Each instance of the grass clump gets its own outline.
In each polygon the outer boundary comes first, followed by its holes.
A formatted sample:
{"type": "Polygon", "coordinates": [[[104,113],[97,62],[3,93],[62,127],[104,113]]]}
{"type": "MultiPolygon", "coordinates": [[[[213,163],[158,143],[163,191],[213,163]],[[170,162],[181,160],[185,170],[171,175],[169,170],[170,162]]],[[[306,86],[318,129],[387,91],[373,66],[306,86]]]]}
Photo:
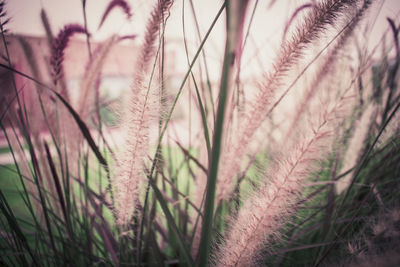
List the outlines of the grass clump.
{"type": "MultiPolygon", "coordinates": [[[[8,93],[2,98],[1,122],[3,146],[0,156],[7,155],[7,163],[0,165],[0,266],[52,266],[56,265],[97,266],[362,266],[372,263],[387,267],[399,263],[398,252],[392,249],[399,245],[399,172],[400,152],[398,71],[400,59],[398,18],[388,18],[385,36],[372,51],[361,44],[357,32],[369,30],[370,10],[381,5],[383,1],[361,0],[320,0],[295,7],[282,28],[283,38],[270,69],[246,76],[254,62],[242,63],[248,60],[258,9],[265,8],[270,14],[276,0],[265,6],[254,0],[224,1],[214,15],[205,34],[202,34],[195,3],[189,2],[198,44],[192,52],[185,22],[185,4],[181,7],[185,69],[183,73],[171,73],[167,33],[180,4],[170,0],[159,0],[154,5],[148,20],[137,51],[129,88],[116,98],[103,93],[101,84],[106,78],[107,68],[117,56],[115,51],[133,43],[138,35],[113,35],[100,43],[93,41],[86,15],[88,2],[82,1],[84,24],[67,24],[55,37],[45,10],[40,11],[47,41],[46,74],[32,42],[21,35],[16,39],[7,32],[8,23],[5,2],[0,2],[1,52],[3,56],[0,67],[7,77],[1,80],[8,93]],[[87,65],[76,98],[69,88],[68,63],[76,32],[83,36],[87,58],[79,59],[87,65]],[[224,20],[225,47],[220,59],[220,70],[217,86],[212,81],[212,68],[209,43],[220,22],[224,20]],[[16,43],[25,59],[24,63],[15,60],[16,43]],[[176,108],[186,111],[178,117],[173,116],[176,108]],[[179,84],[170,80],[178,76],[179,84]]],[[[116,8],[123,12],[123,19],[136,18],[129,1],[114,1],[107,5],[98,25],[103,28],[111,11],[116,8]]]]}

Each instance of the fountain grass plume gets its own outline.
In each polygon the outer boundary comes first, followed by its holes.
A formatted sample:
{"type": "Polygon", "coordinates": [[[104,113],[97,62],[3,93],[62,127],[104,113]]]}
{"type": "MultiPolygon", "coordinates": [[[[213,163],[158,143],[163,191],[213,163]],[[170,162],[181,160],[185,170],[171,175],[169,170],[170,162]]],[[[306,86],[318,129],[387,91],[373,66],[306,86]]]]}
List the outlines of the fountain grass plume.
{"type": "Polygon", "coordinates": [[[144,164],[147,156],[149,145],[149,131],[151,122],[157,120],[158,98],[157,91],[154,86],[149,88],[145,82],[145,77],[148,73],[152,59],[155,53],[155,43],[160,29],[160,25],[166,13],[172,5],[172,1],[169,0],[159,1],[154,9],[147,24],[145,36],[139,57],[137,61],[133,84],[128,96],[129,100],[123,119],[123,126],[126,137],[123,147],[123,151],[118,161],[119,169],[113,182],[116,192],[116,204],[117,224],[123,226],[128,223],[138,203],[141,182],[144,178],[144,164]]]}
{"type": "Polygon", "coordinates": [[[259,92],[249,111],[244,115],[243,124],[237,136],[222,157],[222,166],[221,173],[218,181],[217,194],[218,200],[228,199],[231,196],[233,188],[233,180],[240,170],[240,166],[246,152],[251,139],[256,131],[260,127],[267,117],[279,103],[282,98],[287,94],[287,91],[283,93],[280,99],[275,98],[277,93],[284,83],[283,79],[289,72],[300,60],[308,47],[314,42],[318,40],[329,26],[337,25],[336,20],[339,16],[348,14],[354,7],[354,5],[360,2],[359,0],[327,0],[316,3],[310,14],[296,29],[295,34],[283,44],[274,65],[273,69],[261,84],[259,92]]]}
{"type": "Polygon", "coordinates": [[[150,19],[147,24],[146,29],[146,33],[141,51],[138,62],[136,66],[139,71],[138,74],[143,73],[148,73],[150,65],[151,58],[153,57],[156,50],[155,47],[157,37],[158,39],[158,35],[160,28],[160,24],[165,17],[171,6],[173,2],[172,0],[163,0],[158,2],[158,4],[152,11],[150,19]]]}
{"type": "Polygon", "coordinates": [[[224,241],[219,251],[215,256],[216,266],[243,266],[256,265],[262,249],[270,247],[270,242],[279,238],[279,231],[296,208],[296,202],[301,194],[305,181],[315,169],[317,162],[323,158],[331,141],[332,131],[340,120],[348,107],[350,98],[347,91],[331,105],[321,104],[320,114],[316,115],[317,123],[303,129],[302,138],[292,149],[285,150],[281,159],[276,161],[267,172],[264,180],[260,187],[254,191],[244,203],[236,217],[232,218],[231,224],[224,241]]]}
{"type": "Polygon", "coordinates": [[[64,52],[68,44],[71,37],[76,33],[87,33],[84,27],[78,24],[68,24],[60,31],[54,41],[51,53],[50,63],[52,67],[53,75],[53,81],[55,85],[56,85],[59,78],[62,73],[62,65],[64,58],[64,52]]]}
{"type": "Polygon", "coordinates": [[[283,140],[287,140],[297,131],[295,131],[304,113],[307,109],[309,101],[314,97],[318,90],[321,90],[323,86],[320,84],[325,80],[324,78],[331,74],[331,73],[337,65],[337,61],[341,52],[345,51],[345,49],[356,27],[365,14],[372,2],[369,0],[365,0],[361,8],[358,9],[353,17],[349,23],[348,21],[346,28],[340,36],[335,45],[329,52],[321,67],[319,67],[317,72],[314,76],[314,80],[308,88],[301,101],[297,106],[297,110],[290,126],[289,127],[285,137],[283,140]]]}
{"type": "Polygon", "coordinates": [[[135,84],[138,88],[131,96],[128,111],[130,115],[123,119],[123,128],[127,135],[120,154],[120,158],[118,163],[119,167],[113,184],[117,192],[116,198],[118,225],[124,225],[128,223],[137,204],[139,193],[140,185],[145,176],[144,169],[145,160],[147,156],[149,145],[149,129],[151,121],[156,121],[156,115],[154,111],[157,106],[157,96],[150,96],[144,84],[139,84],[137,80],[135,84]]]}
{"type": "Polygon", "coordinates": [[[117,36],[115,34],[109,38],[94,51],[92,58],[88,65],[80,86],[80,95],[77,108],[78,112],[82,117],[82,118],[87,119],[89,114],[91,110],[88,108],[93,107],[93,103],[95,103],[95,96],[100,94],[98,87],[102,69],[112,48],[119,40],[117,36]]]}
{"type": "MultiPolygon", "coordinates": [[[[398,113],[400,98],[397,88],[400,57],[398,17],[389,20],[388,33],[392,28],[394,41],[379,44],[371,50],[364,38],[376,19],[374,11],[362,36],[356,31],[367,8],[374,3],[381,8],[385,1],[359,0],[307,0],[295,7],[293,1],[279,2],[281,12],[293,7],[293,13],[278,21],[282,27],[280,34],[268,25],[256,25],[258,21],[268,22],[270,18],[258,16],[276,1],[225,0],[212,18],[206,14],[197,20],[197,4],[190,1],[193,14],[185,18],[187,10],[182,5],[182,11],[172,9],[172,0],[157,0],[143,25],[141,47],[128,42],[119,47],[119,42],[135,35],[110,35],[104,41],[91,43],[89,38],[72,41],[71,35],[85,33],[83,27],[68,26],[54,39],[45,11],[40,14],[48,36],[29,38],[5,34],[0,22],[3,41],[0,78],[5,106],[0,124],[9,147],[0,147],[0,185],[0,241],[2,249],[0,265],[21,266],[51,266],[73,262],[74,266],[97,264],[108,266],[132,265],[139,266],[303,266],[339,263],[345,258],[346,245],[359,242],[360,238],[394,236],[392,229],[383,230],[381,222],[369,230],[368,221],[371,216],[387,221],[382,212],[397,206],[394,216],[398,219],[400,142],[398,113]],[[278,54],[264,77],[261,73],[266,59],[254,58],[276,45],[278,54]],[[85,73],[62,71],[69,59],[87,64],[85,73]],[[345,194],[335,195],[334,188],[348,172],[353,178],[345,194]],[[172,29],[180,14],[182,18],[185,52],[172,29]],[[78,78],[80,85],[74,104],[68,96],[67,78],[73,86],[78,78]],[[241,53],[247,60],[245,78],[240,78],[241,53]],[[224,55],[212,43],[226,37],[224,55]],[[103,80],[109,85],[100,102],[100,84],[103,80]],[[371,126],[357,131],[357,117],[371,126]],[[384,46],[380,63],[376,58],[379,45],[384,46]],[[356,152],[353,161],[344,153],[346,149],[356,152]],[[269,26],[268,37],[257,34],[269,26]],[[291,134],[283,138],[294,117],[291,134]],[[125,89],[129,65],[131,82],[125,89]],[[357,136],[359,143],[352,146],[351,136],[357,136]],[[196,104],[201,116],[193,116],[196,104]],[[352,39],[365,41],[352,46],[352,39]],[[85,40],[89,50],[75,51],[85,46],[85,40]],[[266,37],[272,46],[263,46],[266,37]],[[209,77],[208,70],[219,70],[209,77]],[[188,64],[180,64],[185,55],[188,64]],[[183,26],[188,21],[193,29],[183,26]],[[357,172],[350,173],[355,164],[357,172]],[[290,106],[292,99],[298,106],[290,106]]],[[[110,23],[113,11],[124,20],[133,13],[125,6],[134,2],[126,0],[108,0],[94,27],[110,23]]],[[[83,18],[87,32],[86,0],[82,0],[83,18]]],[[[3,4],[0,0],[0,19],[5,22],[3,4]]],[[[379,242],[376,250],[387,249],[387,242],[379,242]]],[[[131,11],[148,10],[144,2],[131,11]]],[[[103,31],[94,38],[103,36],[103,31]]]]}

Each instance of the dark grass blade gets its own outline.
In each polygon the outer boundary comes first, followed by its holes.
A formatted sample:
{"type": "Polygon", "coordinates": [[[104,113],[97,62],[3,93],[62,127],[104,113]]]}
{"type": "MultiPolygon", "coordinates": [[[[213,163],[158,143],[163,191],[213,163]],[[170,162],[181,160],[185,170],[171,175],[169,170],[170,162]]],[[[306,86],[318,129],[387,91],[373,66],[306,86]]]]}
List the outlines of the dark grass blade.
{"type": "Polygon", "coordinates": [[[391,18],[387,18],[387,20],[391,28],[393,34],[393,38],[395,43],[396,52],[399,53],[399,42],[398,38],[399,28],[396,27],[395,23],[391,18]]]}
{"type": "Polygon", "coordinates": [[[63,194],[62,195],[62,190],[59,177],[58,176],[55,165],[54,164],[49,148],[46,142],[44,142],[44,145],[48,162],[52,175],[56,188],[56,190],[64,218],[65,221],[67,225],[67,228],[71,235],[71,229],[68,216],[67,217],[66,207],[63,194]]]}
{"type": "Polygon", "coordinates": [[[89,130],[84,121],[80,117],[79,115],[65,99],[60,94],[50,87],[39,81],[15,69],[4,64],[0,63],[0,66],[26,78],[33,81],[43,87],[55,94],[56,96],[64,105],[71,114],[78,125],[82,133],[98,160],[103,166],[108,173],[109,169],[107,162],[104,157],[103,157],[91,135],[89,130]]]}
{"type": "Polygon", "coordinates": [[[362,169],[366,166],[369,157],[373,149],[374,148],[383,132],[396,113],[400,107],[400,101],[393,110],[388,118],[383,124],[380,129],[378,134],[374,140],[373,141],[371,145],[363,156],[361,160],[359,165],[358,165],[352,180],[349,186],[346,191],[341,203],[341,207],[343,205],[350,192],[350,191],[354,184],[358,175],[360,174],[362,169]]]}
{"type": "MultiPolygon", "coordinates": [[[[53,231],[52,230],[52,226],[50,223],[50,219],[46,202],[46,198],[42,189],[41,186],[42,181],[43,181],[41,172],[35,150],[29,134],[28,132],[25,132],[25,138],[28,145],[28,147],[31,158],[33,168],[33,172],[34,182],[39,195],[40,204],[42,205],[42,208],[48,232],[48,235],[50,239],[50,243],[54,253],[57,255],[57,251],[54,239],[53,231]]],[[[23,121],[22,115],[23,114],[19,113],[20,117],[20,120],[23,121]]],[[[25,127],[23,130],[27,131],[25,127]]]]}
{"type": "MultiPolygon", "coordinates": [[[[112,188],[110,173],[108,164],[106,160],[101,153],[95,142],[92,137],[90,132],[84,121],[81,119],[79,115],[72,107],[64,98],[63,96],[50,87],[39,81],[15,69],[4,64],[0,63],[0,66],[26,78],[33,81],[44,88],[54,93],[59,100],[60,100],[70,113],[79,127],[84,137],[87,141],[91,149],[100,163],[106,171],[107,175],[108,184],[107,186],[107,190],[110,194],[111,200],[111,205],[114,206],[114,199],[113,195],[112,188]]],[[[66,194],[67,210],[69,214],[70,208],[69,194],[66,194]]],[[[69,176],[67,172],[67,179],[69,176]]],[[[71,228],[75,228],[72,226],[71,224],[71,228]]]]}
{"type": "MultiPolygon", "coordinates": [[[[345,193],[339,206],[339,210],[343,208],[345,204],[346,199],[348,199],[350,195],[350,192],[355,183],[356,179],[361,173],[364,168],[368,164],[368,160],[373,148],[374,148],[383,132],[386,127],[391,120],[394,116],[400,107],[400,103],[398,103],[391,113],[387,120],[382,125],[379,132],[373,141],[371,145],[368,150],[364,153],[362,158],[360,162],[355,171],[355,173],[351,182],[345,193]]],[[[338,245],[338,241],[346,232],[351,226],[357,215],[361,212],[363,205],[366,204],[369,197],[374,196],[373,192],[374,184],[361,200],[354,210],[354,213],[350,219],[349,223],[348,223],[341,229],[340,229],[338,233],[334,239],[333,242],[317,260],[314,266],[319,266],[322,262],[334,248],[338,245]]]]}
{"type": "MultiPolygon", "coordinates": [[[[225,2],[219,10],[200,45],[185,75],[176,95],[172,105],[163,126],[159,136],[158,143],[153,162],[150,171],[149,180],[148,185],[146,189],[145,202],[144,201],[143,211],[147,210],[149,191],[149,186],[156,186],[150,183],[156,166],[159,159],[158,155],[160,154],[161,148],[161,143],[164,136],[177,102],[179,98],[193,67],[197,60],[199,55],[203,48],[207,40],[217,21],[219,20],[220,16],[225,8],[225,2]]],[[[162,194],[159,192],[157,199],[160,201],[160,198],[163,202],[162,194]]],[[[141,237],[142,228],[139,234],[141,237]]],[[[141,227],[144,225],[141,223],[141,227]]],[[[170,215],[172,218],[171,214],[170,215]]]]}
{"type": "Polygon", "coordinates": [[[231,25],[228,20],[236,18],[230,17],[228,5],[227,10],[227,20],[226,27],[228,36],[225,45],[225,50],[221,78],[218,104],[214,129],[214,136],[213,134],[211,153],[209,159],[210,165],[207,180],[206,193],[204,209],[204,217],[202,225],[202,229],[198,255],[199,259],[198,266],[208,266],[209,257],[211,249],[211,241],[213,232],[214,210],[214,202],[216,190],[219,162],[223,135],[225,114],[228,97],[229,86],[234,60],[234,53],[237,44],[234,44],[232,38],[232,30],[238,30],[236,29],[230,29],[231,25]]]}
{"type": "Polygon", "coordinates": [[[195,86],[196,95],[198,100],[200,111],[201,113],[202,123],[206,145],[208,153],[212,152],[211,151],[211,148],[209,130],[207,124],[207,120],[206,113],[199,91],[197,83],[193,74],[192,72],[192,76],[193,82],[195,86]]]}
{"type": "Polygon", "coordinates": [[[166,217],[169,226],[174,236],[175,237],[182,255],[185,259],[188,266],[194,266],[194,264],[193,259],[192,259],[186,243],[183,238],[183,236],[181,232],[178,228],[172,215],[168,207],[168,204],[164,198],[163,195],[154,182],[151,177],[149,177],[149,181],[151,186],[158,201],[166,217]]]}
{"type": "Polygon", "coordinates": [[[13,213],[1,189],[0,190],[0,209],[8,222],[8,224],[13,231],[16,235],[24,248],[27,250],[36,266],[39,266],[39,263],[36,258],[35,255],[29,246],[28,242],[19,225],[16,218],[13,213]]]}
{"type": "Polygon", "coordinates": [[[165,258],[165,257],[161,251],[160,247],[158,246],[157,241],[155,235],[153,231],[150,231],[150,248],[151,246],[153,253],[154,251],[155,261],[157,266],[163,266],[163,265],[165,258]]]}
{"type": "Polygon", "coordinates": [[[112,243],[116,241],[109,237],[112,237],[110,233],[106,231],[104,227],[99,226],[94,220],[93,225],[94,227],[97,231],[102,237],[104,241],[105,247],[106,247],[109,254],[110,254],[114,264],[114,266],[119,266],[119,260],[114,246],[117,245],[112,243]]]}
{"type": "Polygon", "coordinates": [[[92,137],[90,132],[88,128],[79,115],[72,107],[61,95],[54,91],[53,91],[55,94],[61,101],[72,115],[79,127],[83,135],[87,141],[91,149],[94,153],[98,160],[103,166],[108,173],[109,169],[106,159],[104,158],[92,137]]]}
{"type": "Polygon", "coordinates": [[[114,8],[119,7],[122,9],[122,10],[126,15],[129,20],[132,16],[131,8],[129,4],[124,0],[112,0],[108,5],[103,15],[99,24],[98,29],[100,29],[104,23],[109,14],[114,8]]]}
{"type": "Polygon", "coordinates": [[[314,6],[314,4],[312,3],[305,3],[307,4],[303,4],[297,8],[296,9],[293,13],[289,20],[288,21],[285,26],[283,35],[282,40],[283,41],[287,40],[286,39],[286,36],[288,32],[289,28],[290,27],[292,23],[301,11],[308,8],[313,8],[314,6]]]}
{"type": "MultiPolygon", "coordinates": [[[[163,181],[164,182],[165,182],[171,186],[171,190],[177,194],[178,195],[183,196],[181,197],[185,198],[188,196],[181,192],[180,192],[174,183],[167,178],[164,173],[159,170],[158,169],[158,173],[161,174],[163,181]]],[[[188,199],[187,200],[188,204],[192,206],[192,208],[196,210],[196,212],[202,213],[201,212],[196,206],[193,202],[188,199]]],[[[172,202],[172,200],[169,201],[172,202]]]]}
{"type": "Polygon", "coordinates": [[[89,57],[91,60],[92,58],[92,53],[90,39],[90,35],[88,31],[88,24],[86,8],[86,0],[83,0],[82,3],[82,7],[84,23],[84,27],[85,31],[86,41],[89,57]]]}

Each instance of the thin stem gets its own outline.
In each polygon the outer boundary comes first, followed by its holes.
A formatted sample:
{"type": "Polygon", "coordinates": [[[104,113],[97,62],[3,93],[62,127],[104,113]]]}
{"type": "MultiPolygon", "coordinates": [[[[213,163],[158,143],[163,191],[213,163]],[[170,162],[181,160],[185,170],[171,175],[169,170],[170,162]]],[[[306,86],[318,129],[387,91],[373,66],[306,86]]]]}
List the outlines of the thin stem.
{"type": "MultiPolygon", "coordinates": [[[[209,168],[205,202],[204,219],[203,221],[199,252],[199,262],[198,266],[207,266],[210,253],[210,247],[212,232],[214,209],[214,203],[216,188],[219,162],[221,151],[222,138],[224,126],[225,113],[228,100],[230,82],[232,77],[232,69],[235,57],[235,47],[234,38],[230,37],[231,32],[229,19],[230,21],[229,11],[227,13],[227,37],[226,41],[224,59],[221,78],[220,92],[218,105],[215,124],[211,154],[209,160],[210,170],[209,168]]],[[[229,5],[227,9],[229,10],[229,5]]]]}

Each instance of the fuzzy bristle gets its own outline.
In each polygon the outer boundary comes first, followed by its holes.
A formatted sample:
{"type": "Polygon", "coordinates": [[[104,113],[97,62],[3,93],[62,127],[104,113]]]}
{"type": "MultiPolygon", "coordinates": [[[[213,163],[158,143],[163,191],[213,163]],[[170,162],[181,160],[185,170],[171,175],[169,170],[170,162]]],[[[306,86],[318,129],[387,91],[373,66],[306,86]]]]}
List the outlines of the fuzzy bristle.
{"type": "Polygon", "coordinates": [[[232,218],[231,226],[226,236],[224,244],[215,258],[218,266],[247,266],[257,264],[258,254],[270,242],[279,237],[279,230],[284,224],[289,215],[296,209],[295,203],[301,193],[304,186],[304,182],[315,168],[315,163],[325,156],[321,151],[325,151],[330,141],[332,134],[332,129],[341,118],[341,115],[348,106],[349,100],[345,92],[341,98],[334,102],[332,106],[328,105],[321,105],[320,114],[316,117],[317,125],[311,125],[302,133],[300,141],[291,149],[286,150],[281,159],[275,161],[272,168],[267,172],[263,184],[244,203],[239,212],[237,217],[232,218]]]}
{"type": "Polygon", "coordinates": [[[261,87],[255,102],[251,106],[250,111],[245,114],[243,125],[237,136],[222,157],[222,167],[217,189],[217,196],[219,200],[226,199],[231,196],[233,188],[233,180],[240,170],[240,166],[247,151],[249,144],[255,133],[260,127],[267,117],[274,109],[288,92],[286,89],[278,99],[276,95],[284,84],[283,79],[289,72],[298,63],[310,44],[318,40],[330,25],[336,25],[336,18],[340,16],[346,8],[351,10],[358,1],[356,0],[325,0],[315,5],[309,17],[307,17],[303,23],[297,27],[296,32],[291,39],[285,42],[275,62],[272,72],[268,74],[266,78],[262,83],[261,87]]]}
{"type": "Polygon", "coordinates": [[[89,107],[92,107],[95,102],[95,95],[98,95],[99,93],[100,78],[102,69],[112,48],[119,40],[117,36],[113,35],[95,50],[89,63],[87,67],[81,84],[80,97],[78,101],[78,112],[83,118],[87,118],[89,114],[89,107]]]}
{"type": "Polygon", "coordinates": [[[153,85],[150,89],[145,82],[145,78],[149,71],[151,60],[155,52],[155,43],[160,27],[161,22],[165,12],[171,7],[172,1],[160,1],[153,11],[150,19],[147,25],[147,30],[140,54],[136,64],[136,71],[131,91],[129,92],[127,109],[124,113],[123,118],[124,131],[127,136],[123,148],[124,150],[119,159],[119,169],[115,179],[116,201],[116,205],[117,224],[123,226],[128,223],[138,202],[141,181],[144,177],[144,165],[149,146],[149,131],[151,123],[155,121],[158,108],[158,92],[153,85]]]}
{"type": "Polygon", "coordinates": [[[150,103],[148,99],[146,87],[136,83],[135,86],[137,89],[132,97],[130,101],[129,115],[124,120],[124,130],[127,134],[125,143],[119,164],[119,169],[114,182],[115,188],[117,193],[116,197],[118,225],[123,225],[127,224],[137,205],[139,194],[140,185],[144,177],[144,165],[148,150],[149,140],[149,132],[150,122],[153,120],[151,114],[154,109],[154,103],[150,103]]]}

